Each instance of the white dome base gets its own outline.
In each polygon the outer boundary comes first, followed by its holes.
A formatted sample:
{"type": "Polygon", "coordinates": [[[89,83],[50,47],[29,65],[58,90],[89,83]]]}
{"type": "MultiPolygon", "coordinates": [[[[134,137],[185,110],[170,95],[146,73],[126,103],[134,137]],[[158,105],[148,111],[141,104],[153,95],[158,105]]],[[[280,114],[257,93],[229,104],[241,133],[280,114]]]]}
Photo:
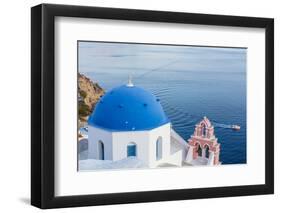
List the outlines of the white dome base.
{"type": "Polygon", "coordinates": [[[127,148],[128,144],[132,144],[132,143],[136,145],[136,158],[142,161],[145,166],[152,168],[156,167],[162,164],[169,163],[175,165],[181,165],[182,161],[182,150],[172,151],[171,144],[171,127],[170,123],[169,123],[148,131],[131,131],[113,132],[96,127],[92,126],[89,126],[89,138],[88,159],[106,160],[113,161],[118,161],[128,157],[127,148]]]}

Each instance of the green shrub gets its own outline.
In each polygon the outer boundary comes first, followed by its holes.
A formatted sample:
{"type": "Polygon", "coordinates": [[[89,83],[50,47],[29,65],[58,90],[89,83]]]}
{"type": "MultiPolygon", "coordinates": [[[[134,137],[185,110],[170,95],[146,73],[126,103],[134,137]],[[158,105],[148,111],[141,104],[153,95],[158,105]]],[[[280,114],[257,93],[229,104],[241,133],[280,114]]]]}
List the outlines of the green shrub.
{"type": "Polygon", "coordinates": [[[80,116],[84,117],[89,115],[90,114],[90,110],[89,106],[83,103],[79,103],[79,117],[82,117],[80,116]]]}
{"type": "Polygon", "coordinates": [[[85,99],[87,95],[87,93],[85,91],[81,90],[80,91],[80,96],[84,98],[82,99],[85,99]]]}

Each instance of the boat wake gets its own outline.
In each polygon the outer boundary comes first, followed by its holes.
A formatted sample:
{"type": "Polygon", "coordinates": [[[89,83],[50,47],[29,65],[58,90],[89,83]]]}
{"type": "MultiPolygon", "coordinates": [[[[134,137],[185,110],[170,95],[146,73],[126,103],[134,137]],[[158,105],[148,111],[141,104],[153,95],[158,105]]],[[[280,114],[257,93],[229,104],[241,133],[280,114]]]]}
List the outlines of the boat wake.
{"type": "Polygon", "coordinates": [[[232,129],[232,125],[229,125],[220,123],[212,122],[215,128],[216,127],[229,129],[232,129]]]}
{"type": "Polygon", "coordinates": [[[214,127],[222,128],[236,130],[240,130],[240,126],[238,125],[230,125],[219,123],[213,122],[214,127]]]}

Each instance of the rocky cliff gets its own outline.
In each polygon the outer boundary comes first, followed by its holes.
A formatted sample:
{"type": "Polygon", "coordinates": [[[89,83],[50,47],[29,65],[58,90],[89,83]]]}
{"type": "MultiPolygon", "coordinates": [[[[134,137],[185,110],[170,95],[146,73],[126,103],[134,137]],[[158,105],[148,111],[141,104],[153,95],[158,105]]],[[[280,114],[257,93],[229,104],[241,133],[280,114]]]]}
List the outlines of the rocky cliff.
{"type": "Polygon", "coordinates": [[[78,73],[78,108],[79,122],[82,123],[86,121],[88,117],[94,109],[95,106],[99,99],[104,95],[105,91],[96,83],[92,82],[89,78],[82,74],[78,73]]]}

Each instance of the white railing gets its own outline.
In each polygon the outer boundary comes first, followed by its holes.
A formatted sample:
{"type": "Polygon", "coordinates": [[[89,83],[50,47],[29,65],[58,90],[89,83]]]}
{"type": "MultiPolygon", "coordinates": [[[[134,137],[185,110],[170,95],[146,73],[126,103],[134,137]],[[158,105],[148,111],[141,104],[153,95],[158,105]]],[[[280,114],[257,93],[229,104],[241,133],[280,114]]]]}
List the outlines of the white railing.
{"type": "Polygon", "coordinates": [[[187,145],[187,141],[184,140],[176,131],[171,128],[171,137],[181,145],[183,146],[187,146],[188,144],[187,145]]]}

